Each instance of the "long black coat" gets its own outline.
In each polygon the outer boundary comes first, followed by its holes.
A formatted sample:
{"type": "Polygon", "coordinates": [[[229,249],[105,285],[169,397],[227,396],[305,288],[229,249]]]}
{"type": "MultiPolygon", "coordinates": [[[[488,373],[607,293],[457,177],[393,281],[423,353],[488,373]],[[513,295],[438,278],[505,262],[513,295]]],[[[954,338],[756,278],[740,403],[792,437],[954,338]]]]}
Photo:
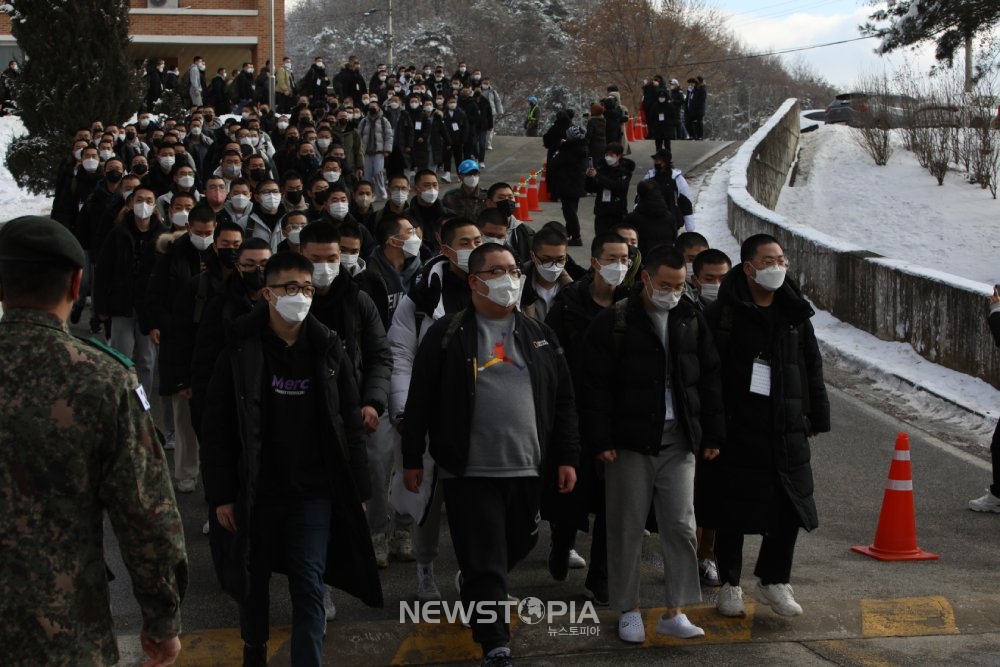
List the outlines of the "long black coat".
{"type": "MultiPolygon", "coordinates": [[[[216,364],[209,390],[200,448],[206,499],[210,508],[210,541],[217,574],[224,590],[239,601],[245,600],[249,589],[249,528],[253,519],[262,450],[262,421],[264,357],[261,336],[268,319],[269,307],[261,302],[250,314],[234,323],[233,336],[216,364]],[[235,502],[237,533],[228,533],[216,520],[215,507],[235,502]]],[[[361,504],[370,493],[366,453],[351,362],[344,351],[338,336],[310,316],[304,322],[321,382],[322,404],[318,421],[325,447],[324,458],[332,488],[330,532],[324,581],[378,608],[384,601],[367,524],[361,504]]]]}
{"type": "Polygon", "coordinates": [[[773,306],[773,329],[761,309],[753,303],[743,265],[737,265],[724,277],[718,300],[708,307],[705,314],[720,350],[728,437],[719,457],[701,467],[698,488],[699,525],[748,533],[767,533],[779,511],[782,494],[790,498],[803,528],[810,530],[818,526],[807,434],[830,431],[830,408],[822,374],[822,359],[809,318],[815,313],[790,279],[776,292],[773,306]],[[753,363],[760,354],[769,359],[771,372],[770,399],[749,392],[753,363]]]}
{"type": "Polygon", "coordinates": [[[586,139],[571,141],[567,140],[563,142],[553,157],[549,160],[547,168],[547,187],[553,195],[559,197],[576,198],[583,197],[586,193],[586,162],[588,155],[588,145],[586,139]]]}

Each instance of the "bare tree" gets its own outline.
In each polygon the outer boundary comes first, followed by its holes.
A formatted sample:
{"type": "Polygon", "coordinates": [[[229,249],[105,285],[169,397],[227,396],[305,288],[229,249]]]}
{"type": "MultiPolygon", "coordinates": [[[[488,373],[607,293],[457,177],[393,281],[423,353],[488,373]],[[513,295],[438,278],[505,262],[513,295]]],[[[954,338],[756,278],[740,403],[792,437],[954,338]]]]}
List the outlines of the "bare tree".
{"type": "MultiPolygon", "coordinates": [[[[854,118],[857,123],[853,127],[853,135],[856,142],[874,161],[877,166],[885,166],[893,152],[891,130],[888,124],[869,106],[868,110],[854,109],[854,118]]],[[[892,93],[892,87],[888,78],[884,73],[880,74],[869,73],[858,79],[857,89],[869,94],[869,105],[874,104],[874,100],[885,99],[892,93]]]]}

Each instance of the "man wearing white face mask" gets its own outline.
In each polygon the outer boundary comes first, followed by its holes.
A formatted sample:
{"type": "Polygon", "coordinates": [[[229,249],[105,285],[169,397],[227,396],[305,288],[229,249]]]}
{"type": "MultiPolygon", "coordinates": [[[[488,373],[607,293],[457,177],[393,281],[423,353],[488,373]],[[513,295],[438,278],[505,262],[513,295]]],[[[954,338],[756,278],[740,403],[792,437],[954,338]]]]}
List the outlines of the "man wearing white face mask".
{"type": "Polygon", "coordinates": [[[408,212],[415,225],[421,227],[424,243],[432,252],[436,253],[441,249],[437,238],[439,222],[444,218],[454,216],[455,212],[444,205],[439,196],[440,190],[438,179],[434,171],[425,169],[417,172],[414,177],[414,184],[417,194],[411,201],[408,212]]]}
{"type": "Polygon", "coordinates": [[[604,463],[606,496],[608,572],[611,604],[620,611],[618,635],[625,642],[640,643],[645,640],[644,622],[639,607],[641,583],[640,568],[643,533],[651,502],[654,508],[663,552],[666,612],[656,624],[657,633],[680,638],[701,637],[705,631],[689,622],[681,607],[701,602],[695,531],[694,482],[696,457],[715,459],[725,437],[719,361],[705,321],[692,302],[684,297],[685,273],[683,256],[674,248],[662,245],[648,252],[640,282],[630,296],[598,314],[586,333],[578,368],[581,385],[581,429],[587,451],[604,463]],[[615,380],[624,377],[631,379],[623,384],[615,380]]]}
{"type": "Polygon", "coordinates": [[[369,495],[366,456],[353,367],[339,337],[308,313],[314,296],[313,265],[298,253],[279,253],[267,261],[262,299],[250,314],[234,323],[211,380],[202,434],[201,459],[214,557],[222,586],[239,601],[244,665],[266,665],[269,630],[269,579],[279,561],[287,572],[293,611],[291,658],[292,664],[320,667],[325,621],[323,603],[324,583],[338,587],[374,606],[381,606],[382,595],[363,513],[362,500],[369,495]]]}
{"type": "Polygon", "coordinates": [[[252,211],[251,201],[251,188],[249,182],[244,179],[240,178],[233,181],[230,186],[228,198],[224,206],[224,210],[228,213],[232,221],[238,224],[246,230],[248,226],[249,218],[252,211]]]}
{"type": "MultiPolygon", "coordinates": [[[[325,194],[327,195],[320,220],[330,223],[336,228],[344,222],[357,224],[357,220],[350,214],[350,208],[348,191],[345,185],[341,183],[333,183],[327,190],[325,194]]],[[[373,236],[366,227],[361,227],[363,238],[361,257],[367,257],[374,251],[376,244],[373,236]]]]}
{"type": "Polygon", "coordinates": [[[715,549],[722,586],[716,608],[724,616],[745,615],[740,583],[744,534],[764,534],[754,571],[759,580],[755,596],[779,615],[792,616],[803,613],[789,582],[799,528],[811,530],[818,526],[808,439],[830,430],[830,406],[824,384],[820,351],[809,319],[815,314],[795,283],[786,275],[789,265],[779,242],[769,235],[751,235],[741,246],[741,265],[733,268],[722,281],[718,298],[705,312],[721,357],[728,439],[719,458],[704,467],[699,480],[699,518],[703,526],[716,529],[715,549]]]}
{"type": "Polygon", "coordinates": [[[270,241],[275,231],[280,229],[279,222],[285,214],[285,209],[282,203],[282,195],[281,190],[277,182],[266,177],[257,184],[252,211],[247,222],[246,234],[247,238],[259,238],[270,241]]]}
{"type": "Polygon", "coordinates": [[[478,216],[487,206],[488,192],[480,186],[480,171],[477,161],[468,159],[461,162],[458,167],[458,172],[461,182],[460,186],[451,190],[444,195],[442,202],[445,207],[450,209],[460,216],[475,220],[478,216]]]}
{"type": "MultiPolygon", "coordinates": [[[[416,281],[396,307],[387,336],[393,355],[393,362],[389,402],[389,414],[397,425],[405,420],[404,411],[410,386],[412,365],[420,343],[433,322],[447,314],[467,308],[472,299],[467,284],[469,255],[483,243],[480,231],[471,221],[463,218],[452,218],[443,225],[440,232],[442,254],[428,261],[416,281]]],[[[435,492],[422,525],[412,528],[413,552],[417,562],[417,597],[423,601],[440,599],[441,595],[434,576],[433,563],[438,554],[442,495],[435,492]]],[[[415,224],[409,226],[415,230],[407,234],[407,220],[401,219],[394,238],[386,238],[385,249],[388,254],[390,244],[403,254],[416,257],[419,250],[412,238],[420,236],[415,224]]],[[[389,234],[391,227],[381,228],[383,234],[389,234]]],[[[390,255],[399,257],[393,249],[390,255]]]]}
{"type": "Polygon", "coordinates": [[[560,290],[571,283],[572,279],[566,271],[568,256],[568,238],[564,232],[559,229],[546,225],[534,235],[530,261],[525,268],[525,283],[520,305],[523,312],[531,317],[544,322],[551,306],[560,290]]]}
{"type": "Polygon", "coordinates": [[[722,281],[726,274],[731,270],[732,266],[730,259],[725,253],[717,249],[705,249],[695,257],[693,264],[693,274],[691,283],[698,297],[698,305],[702,311],[717,299],[722,281]]]}
{"type": "MultiPolygon", "coordinates": [[[[579,460],[578,432],[570,372],[555,334],[541,323],[516,311],[521,282],[516,260],[509,249],[491,244],[475,249],[469,259],[468,287],[472,294],[471,307],[446,316],[432,326],[414,361],[412,382],[402,428],[402,448],[406,490],[416,493],[424,475],[422,460],[429,435],[429,452],[437,463],[447,507],[450,532],[461,573],[458,578],[463,603],[506,600],[508,572],[531,551],[538,539],[538,520],[556,496],[573,492],[579,460]]],[[[482,649],[484,665],[510,665],[510,632],[501,614],[490,620],[477,612],[471,619],[472,636],[482,649]]]]}

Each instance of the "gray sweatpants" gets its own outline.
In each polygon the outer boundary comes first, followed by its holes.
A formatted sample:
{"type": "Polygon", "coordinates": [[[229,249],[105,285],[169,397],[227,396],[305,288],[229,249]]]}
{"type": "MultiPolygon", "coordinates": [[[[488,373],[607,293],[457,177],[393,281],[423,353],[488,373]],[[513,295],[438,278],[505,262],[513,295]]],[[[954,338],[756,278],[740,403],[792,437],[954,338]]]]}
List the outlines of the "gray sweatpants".
{"type": "Polygon", "coordinates": [[[375,535],[384,533],[390,538],[395,531],[408,531],[413,523],[412,517],[399,513],[389,506],[388,499],[389,478],[394,468],[400,469],[401,453],[400,436],[389,419],[387,413],[383,413],[380,417],[378,429],[367,436],[368,465],[372,491],[372,495],[367,504],[366,516],[371,534],[375,535]]]}
{"type": "Polygon", "coordinates": [[[655,510],[664,562],[665,602],[668,609],[702,602],[696,548],[696,526],[693,505],[695,458],[687,443],[678,443],[661,450],[657,456],[644,455],[627,449],[618,449],[616,461],[605,465],[609,588],[612,606],[623,612],[640,607],[640,568],[645,522],[652,501],[655,510]]]}

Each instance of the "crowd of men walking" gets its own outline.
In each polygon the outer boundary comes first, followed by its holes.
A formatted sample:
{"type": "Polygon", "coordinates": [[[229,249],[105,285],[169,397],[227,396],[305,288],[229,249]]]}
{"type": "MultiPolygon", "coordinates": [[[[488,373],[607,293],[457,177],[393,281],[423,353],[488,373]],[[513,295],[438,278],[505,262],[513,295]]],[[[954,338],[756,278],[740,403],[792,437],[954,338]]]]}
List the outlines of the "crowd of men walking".
{"type": "MultiPolygon", "coordinates": [[[[621,612],[618,634],[627,643],[646,638],[639,606],[641,545],[645,528],[657,531],[663,551],[666,608],[656,631],[681,638],[704,635],[682,611],[701,600],[701,584],[720,586],[719,613],[741,616],[743,534],[765,534],[757,561],[757,597],[781,615],[800,614],[790,583],[796,533],[817,526],[807,439],[830,428],[829,408],[808,304],[786,272],[789,265],[777,240],[763,235],[745,240],[737,264],[696,232],[690,193],[666,143],[660,144],[631,204],[628,190],[636,167],[613,132],[597,135],[594,108],[586,128],[564,112],[545,132],[553,189],[566,219],[533,228],[514,218],[514,191],[508,183],[479,181],[495,111],[487,77],[461,63],[449,79],[441,68],[377,70],[367,83],[352,58],[339,73],[339,89],[331,96],[321,58],[272,110],[240,92],[237,105],[214,99],[200,80],[205,63],[197,57],[188,77],[193,107],[183,119],[140,113],[133,124],[81,127],[59,172],[52,217],[61,227],[31,219],[0,230],[0,270],[6,314],[0,327],[0,356],[17,359],[35,326],[54,336],[90,309],[92,327],[136,374],[129,383],[145,408],[159,397],[177,493],[205,492],[208,536],[220,585],[239,602],[244,665],[266,665],[270,575],[287,573],[293,610],[291,657],[294,665],[321,665],[325,623],[335,617],[334,588],[376,607],[384,603],[378,572],[393,560],[414,563],[416,597],[423,602],[442,598],[434,567],[444,518],[461,571],[455,577],[463,602],[507,600],[510,571],[536,545],[540,519],[551,522],[548,571],[561,582],[571,567],[587,567],[586,595],[621,612]],[[56,258],[52,321],[29,315],[33,261],[56,258]],[[594,195],[595,232],[585,267],[569,257],[569,246],[583,244],[575,207],[587,193],[594,195]],[[579,532],[591,532],[589,563],[575,550],[579,532]],[[442,196],[452,160],[462,183],[442,196]]],[[[150,647],[174,640],[185,576],[170,578],[125,560],[139,584],[150,647]]],[[[509,626],[475,615],[470,625],[488,666],[512,665],[509,626]]],[[[70,640],[26,645],[23,660],[75,662],[94,647],[70,655],[70,640]]],[[[42,633],[48,627],[44,599],[70,595],[58,588],[24,593],[42,633]]],[[[0,405],[16,405],[18,369],[4,369],[0,405]]],[[[160,463],[147,415],[130,405],[146,449],[160,463]]],[[[176,511],[161,526],[171,535],[180,530],[176,511]]],[[[114,642],[103,642],[100,653],[113,661],[114,642]]],[[[82,621],[60,616],[60,629],[82,621]]],[[[160,478],[147,490],[164,494],[160,478]]]]}

